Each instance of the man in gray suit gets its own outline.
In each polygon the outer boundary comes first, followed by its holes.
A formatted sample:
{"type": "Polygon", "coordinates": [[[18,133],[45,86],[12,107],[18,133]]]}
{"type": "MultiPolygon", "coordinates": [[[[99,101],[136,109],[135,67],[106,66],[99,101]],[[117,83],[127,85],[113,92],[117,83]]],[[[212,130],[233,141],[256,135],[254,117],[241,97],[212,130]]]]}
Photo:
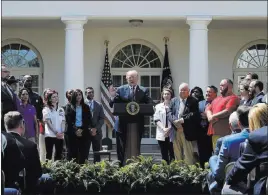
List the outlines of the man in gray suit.
{"type": "MultiPolygon", "coordinates": [[[[87,104],[89,106],[92,117],[92,119],[93,127],[96,127],[94,128],[92,128],[90,136],[90,148],[92,142],[93,152],[98,151],[100,151],[101,146],[102,134],[102,129],[101,131],[102,126],[104,123],[104,113],[102,105],[98,102],[94,100],[94,89],[91,87],[87,87],[85,91],[85,97],[86,95],[85,104],[87,104]]],[[[98,155],[94,155],[94,163],[100,161],[100,156],[98,155]]]]}

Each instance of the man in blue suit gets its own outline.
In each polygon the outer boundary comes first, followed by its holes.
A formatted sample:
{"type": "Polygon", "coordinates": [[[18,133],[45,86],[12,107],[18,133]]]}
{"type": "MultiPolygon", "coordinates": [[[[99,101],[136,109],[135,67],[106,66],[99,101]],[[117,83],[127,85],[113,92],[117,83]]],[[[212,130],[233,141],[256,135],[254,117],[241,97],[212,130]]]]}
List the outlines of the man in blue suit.
{"type": "MultiPolygon", "coordinates": [[[[128,83],[128,84],[120,86],[116,91],[113,87],[109,91],[111,96],[110,105],[112,108],[114,103],[126,103],[134,101],[140,104],[141,103],[152,103],[152,99],[149,96],[149,90],[143,87],[138,85],[138,72],[134,70],[131,70],[126,73],[126,79],[128,83]]],[[[135,134],[131,139],[136,139],[133,137],[137,137],[138,154],[139,152],[140,154],[140,145],[142,136],[144,129],[144,118],[145,117],[137,115],[139,116],[120,116],[119,119],[119,128],[116,133],[116,137],[117,151],[118,160],[121,162],[121,166],[124,165],[125,160],[125,150],[127,145],[126,144],[128,141],[127,128],[127,124],[130,123],[136,122],[140,125],[139,126],[135,134]]]]}
{"type": "Polygon", "coordinates": [[[223,140],[218,157],[216,163],[210,163],[210,167],[211,171],[208,175],[208,181],[209,189],[211,193],[218,192],[220,192],[223,186],[223,184],[225,176],[225,168],[228,163],[236,161],[239,157],[239,149],[240,143],[244,142],[248,137],[249,136],[248,121],[248,116],[250,108],[250,107],[246,106],[242,106],[238,107],[237,111],[238,120],[238,124],[242,130],[240,133],[233,134],[225,137],[223,140]]]}

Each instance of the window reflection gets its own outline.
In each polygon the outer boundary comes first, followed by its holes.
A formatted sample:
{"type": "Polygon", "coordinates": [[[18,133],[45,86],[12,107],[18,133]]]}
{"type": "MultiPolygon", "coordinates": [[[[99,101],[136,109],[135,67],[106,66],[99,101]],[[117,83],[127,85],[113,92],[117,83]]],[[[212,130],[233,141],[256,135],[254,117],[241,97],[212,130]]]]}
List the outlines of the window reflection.
{"type": "Polygon", "coordinates": [[[13,44],[9,44],[2,47],[2,50],[1,55],[3,63],[10,67],[27,68],[36,67],[40,67],[40,63],[39,62],[38,57],[35,52],[28,47],[24,45],[17,43],[11,43],[13,44]]]}

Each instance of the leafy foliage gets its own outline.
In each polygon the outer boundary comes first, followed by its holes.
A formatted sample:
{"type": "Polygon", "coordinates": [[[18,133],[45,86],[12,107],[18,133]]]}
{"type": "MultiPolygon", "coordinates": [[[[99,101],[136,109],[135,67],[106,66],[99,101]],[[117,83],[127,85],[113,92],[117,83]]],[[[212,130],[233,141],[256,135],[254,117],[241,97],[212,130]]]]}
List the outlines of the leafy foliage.
{"type": "Polygon", "coordinates": [[[70,186],[76,192],[92,192],[119,193],[126,192],[124,193],[142,192],[165,193],[171,192],[198,193],[202,193],[202,185],[209,170],[204,170],[196,165],[188,165],[183,161],[173,161],[169,166],[164,160],[159,164],[153,164],[153,157],[138,156],[127,161],[127,165],[123,167],[119,168],[119,161],[110,162],[106,161],[102,161],[95,164],[87,163],[83,165],[79,165],[72,161],[60,161],[52,162],[50,161],[42,165],[44,173],[49,173],[51,176],[57,188],[58,187],[67,188],[66,192],[70,192],[70,186]]]}

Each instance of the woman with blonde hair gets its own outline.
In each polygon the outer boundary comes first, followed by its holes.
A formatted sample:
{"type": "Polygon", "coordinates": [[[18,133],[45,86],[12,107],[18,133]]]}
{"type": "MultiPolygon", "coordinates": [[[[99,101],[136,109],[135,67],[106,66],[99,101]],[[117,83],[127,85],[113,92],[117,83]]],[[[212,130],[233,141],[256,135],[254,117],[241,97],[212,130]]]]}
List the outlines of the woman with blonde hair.
{"type": "Polygon", "coordinates": [[[263,103],[259,103],[255,105],[251,108],[251,109],[249,113],[249,127],[250,131],[253,131],[260,128],[264,126],[267,126],[268,122],[268,104],[263,103]]]}

